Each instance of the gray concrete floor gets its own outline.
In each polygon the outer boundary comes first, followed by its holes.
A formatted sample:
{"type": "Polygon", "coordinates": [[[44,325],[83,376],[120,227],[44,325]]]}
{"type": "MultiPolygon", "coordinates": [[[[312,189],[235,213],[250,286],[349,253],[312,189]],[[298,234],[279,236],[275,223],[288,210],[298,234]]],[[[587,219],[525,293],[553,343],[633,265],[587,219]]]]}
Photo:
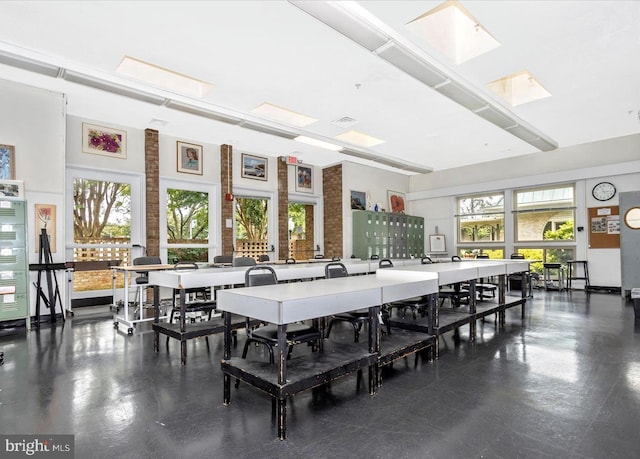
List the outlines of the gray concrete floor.
{"type": "MultiPolygon", "coordinates": [[[[189,341],[187,366],[180,366],[179,343],[173,340],[154,355],[152,333],[142,331],[130,336],[115,330],[110,316],[104,308],[81,309],[64,326],[44,324],[39,331],[9,330],[0,331],[0,350],[5,352],[5,363],[0,368],[0,434],[75,434],[75,458],[410,458],[592,458],[638,457],[640,453],[640,333],[634,322],[633,308],[616,294],[536,291],[523,322],[518,308],[507,313],[507,326],[498,331],[492,319],[479,323],[476,343],[469,341],[468,326],[461,329],[461,341],[455,344],[451,333],[441,338],[441,355],[438,361],[406,359],[383,371],[383,385],[375,396],[369,396],[365,387],[357,388],[355,375],[334,382],[330,388],[299,394],[288,403],[288,440],[277,441],[269,397],[245,384],[232,391],[232,405],[222,406],[221,337],[189,341]]],[[[351,330],[345,325],[333,330],[331,340],[351,339],[351,330]]],[[[235,353],[240,353],[244,339],[241,333],[235,353]]]]}

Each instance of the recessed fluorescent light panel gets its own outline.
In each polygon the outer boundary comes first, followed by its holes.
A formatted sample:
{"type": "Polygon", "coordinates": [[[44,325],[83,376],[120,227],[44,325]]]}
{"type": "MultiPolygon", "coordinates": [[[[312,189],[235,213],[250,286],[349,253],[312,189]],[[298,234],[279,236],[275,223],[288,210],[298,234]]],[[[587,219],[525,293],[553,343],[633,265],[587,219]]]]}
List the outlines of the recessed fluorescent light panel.
{"type": "Polygon", "coordinates": [[[149,84],[169,91],[194,97],[204,97],[213,88],[212,84],[157,66],[129,56],[125,56],[117,69],[117,73],[142,81],[149,84]]]}
{"type": "Polygon", "coordinates": [[[500,43],[456,0],[449,0],[408,23],[406,27],[424,40],[431,46],[458,64],[462,63],[498,47],[500,43]]]}
{"type": "Polygon", "coordinates": [[[501,97],[511,105],[515,106],[552,96],[528,71],[523,71],[518,73],[508,76],[492,82],[487,85],[489,89],[501,97]]]}
{"type": "Polygon", "coordinates": [[[305,136],[297,136],[294,140],[310,145],[315,146],[329,150],[334,151],[339,151],[344,147],[337,145],[333,144],[316,139],[305,136]]]}
{"type": "Polygon", "coordinates": [[[306,127],[318,121],[317,119],[305,115],[265,102],[252,110],[252,113],[271,120],[298,127],[306,127]]]}
{"type": "Polygon", "coordinates": [[[335,137],[336,139],[350,143],[356,145],[367,148],[375,146],[386,142],[384,141],[355,130],[350,130],[346,132],[335,137]]]}

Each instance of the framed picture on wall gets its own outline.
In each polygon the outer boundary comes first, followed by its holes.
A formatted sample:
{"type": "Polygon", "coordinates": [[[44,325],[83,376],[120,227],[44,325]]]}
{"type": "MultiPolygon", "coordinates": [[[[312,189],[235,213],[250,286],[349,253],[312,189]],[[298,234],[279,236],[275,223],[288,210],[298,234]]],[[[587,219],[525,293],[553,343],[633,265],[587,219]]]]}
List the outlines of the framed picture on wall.
{"type": "Polygon", "coordinates": [[[20,180],[0,180],[0,199],[8,199],[19,200],[24,199],[24,182],[20,180]]]}
{"type": "Polygon", "coordinates": [[[366,210],[366,192],[354,191],[352,190],[350,195],[351,207],[352,210],[366,210]]]}
{"type": "Polygon", "coordinates": [[[201,175],[203,174],[203,146],[179,141],[177,141],[177,172],[201,175]]]}
{"type": "Polygon", "coordinates": [[[405,212],[405,194],[400,192],[388,190],[389,212],[395,213],[399,213],[404,214],[405,212]]]}
{"type": "Polygon", "coordinates": [[[56,224],[56,205],[52,204],[35,204],[35,236],[36,240],[34,246],[34,252],[38,253],[40,248],[40,235],[43,228],[45,229],[49,238],[49,243],[52,254],[57,251],[56,224]]]}
{"type": "Polygon", "coordinates": [[[430,249],[429,253],[442,253],[446,252],[446,242],[444,234],[429,234],[430,249]]]}
{"type": "Polygon", "coordinates": [[[241,175],[243,178],[247,178],[266,181],[268,178],[267,170],[268,162],[267,158],[246,154],[242,153],[241,175]]]}
{"type": "Polygon", "coordinates": [[[94,154],[122,159],[126,159],[127,155],[126,138],[126,131],[84,123],[82,125],[82,151],[86,153],[94,154]]]}
{"type": "Polygon", "coordinates": [[[8,145],[0,145],[0,180],[15,180],[15,150],[14,146],[8,145]]]}
{"type": "Polygon", "coordinates": [[[298,165],[296,168],[296,191],[301,192],[313,192],[313,171],[312,167],[308,166],[302,166],[298,165]]]}

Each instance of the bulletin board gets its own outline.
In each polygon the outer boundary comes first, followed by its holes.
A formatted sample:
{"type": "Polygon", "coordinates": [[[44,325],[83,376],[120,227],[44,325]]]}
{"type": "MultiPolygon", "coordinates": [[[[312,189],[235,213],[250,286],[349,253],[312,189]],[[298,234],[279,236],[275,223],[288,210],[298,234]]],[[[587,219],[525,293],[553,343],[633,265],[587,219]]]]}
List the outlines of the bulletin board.
{"type": "Polygon", "coordinates": [[[619,206],[605,206],[607,207],[588,208],[589,249],[608,248],[620,248],[620,225],[619,206]]]}

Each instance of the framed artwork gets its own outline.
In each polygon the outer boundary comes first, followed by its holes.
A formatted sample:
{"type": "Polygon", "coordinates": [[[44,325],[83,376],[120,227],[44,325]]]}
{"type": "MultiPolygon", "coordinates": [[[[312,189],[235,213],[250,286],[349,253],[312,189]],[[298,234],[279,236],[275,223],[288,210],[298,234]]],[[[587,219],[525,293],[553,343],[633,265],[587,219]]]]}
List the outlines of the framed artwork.
{"type": "Polygon", "coordinates": [[[446,243],[444,234],[433,234],[429,236],[430,246],[430,253],[446,252],[446,243]]]}
{"type": "Polygon", "coordinates": [[[177,141],[177,172],[201,175],[203,174],[203,146],[179,141],[177,141]]]}
{"type": "Polygon", "coordinates": [[[398,213],[405,214],[405,195],[404,193],[388,190],[389,211],[393,213],[398,213]]]}
{"type": "Polygon", "coordinates": [[[52,253],[56,253],[56,205],[50,204],[35,204],[35,236],[36,242],[34,245],[35,252],[38,254],[40,246],[40,236],[42,228],[46,229],[49,239],[50,248],[52,253]]]}
{"type": "Polygon", "coordinates": [[[83,138],[82,143],[82,151],[86,153],[94,154],[122,159],[126,159],[127,155],[126,142],[126,131],[118,130],[113,128],[103,127],[86,123],[83,123],[82,134],[83,138]]]}
{"type": "Polygon", "coordinates": [[[308,166],[302,166],[298,165],[296,168],[296,191],[301,192],[313,192],[313,171],[312,167],[308,166]]]}
{"type": "Polygon", "coordinates": [[[15,150],[14,146],[8,145],[0,145],[0,180],[15,180],[15,150]]]}
{"type": "Polygon", "coordinates": [[[8,199],[19,200],[24,199],[24,182],[19,180],[0,180],[0,198],[4,199],[8,199]]]}
{"type": "Polygon", "coordinates": [[[268,177],[267,176],[267,170],[268,162],[267,158],[255,156],[242,153],[241,175],[243,178],[247,178],[266,181],[268,177]]]}
{"type": "Polygon", "coordinates": [[[351,206],[351,210],[366,210],[366,192],[354,191],[352,189],[350,198],[351,206]]]}

